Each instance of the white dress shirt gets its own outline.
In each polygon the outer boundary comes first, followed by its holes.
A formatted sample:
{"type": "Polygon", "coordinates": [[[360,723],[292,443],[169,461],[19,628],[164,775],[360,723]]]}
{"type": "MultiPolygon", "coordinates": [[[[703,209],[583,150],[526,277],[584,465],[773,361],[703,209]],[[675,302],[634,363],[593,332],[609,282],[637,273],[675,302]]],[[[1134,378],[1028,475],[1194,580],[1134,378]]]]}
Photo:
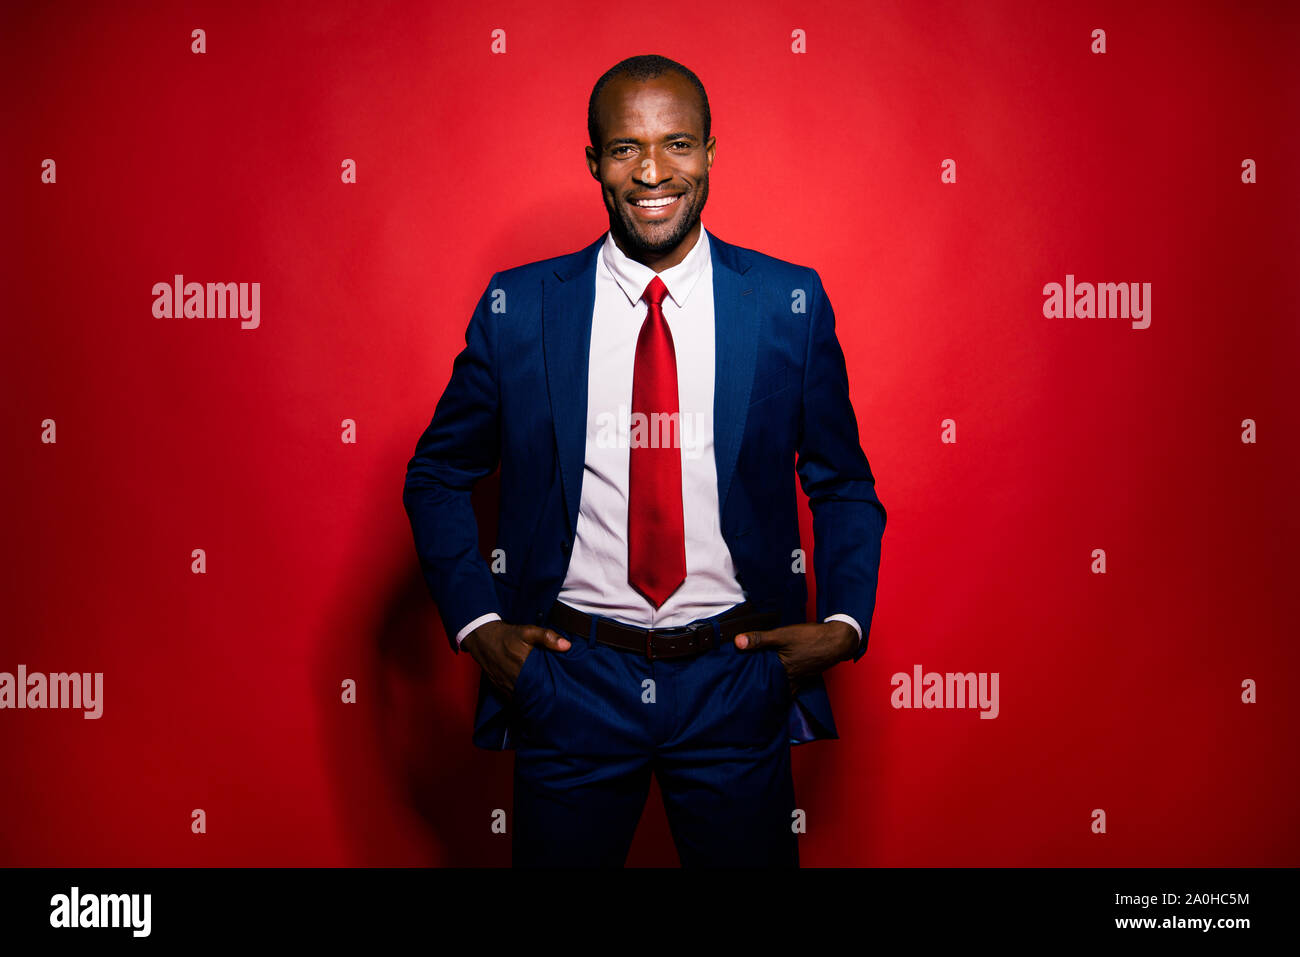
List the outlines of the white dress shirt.
{"type": "MultiPolygon", "coordinates": [[[[574,545],[558,599],[577,609],[641,627],[675,627],[720,613],[745,600],[729,550],[722,535],[713,436],[715,336],[712,260],[707,232],[702,226],[699,238],[682,262],[657,274],[668,290],[661,308],[672,336],[678,374],[686,569],[686,578],[658,610],[628,583],[628,521],[629,429],[636,344],[649,307],[641,298],[656,272],[625,255],[608,232],[598,257],[589,358],[588,407],[584,471],[574,545]]],[[[468,623],[457,635],[458,643],[481,624],[500,617],[491,612],[468,623]]],[[[845,620],[862,636],[860,625],[850,616],[836,613],[825,620],[845,620]]]]}

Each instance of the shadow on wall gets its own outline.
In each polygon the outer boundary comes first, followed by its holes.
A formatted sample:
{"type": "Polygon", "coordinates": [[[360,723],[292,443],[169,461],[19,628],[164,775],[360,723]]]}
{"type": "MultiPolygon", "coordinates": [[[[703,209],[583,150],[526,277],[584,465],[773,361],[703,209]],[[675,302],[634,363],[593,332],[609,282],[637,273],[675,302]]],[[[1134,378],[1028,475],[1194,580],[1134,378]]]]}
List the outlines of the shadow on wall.
{"type": "MultiPolygon", "coordinates": [[[[348,622],[342,613],[324,642],[318,671],[326,754],[322,757],[333,786],[342,839],[350,849],[350,863],[361,866],[509,867],[511,859],[509,833],[493,832],[494,812],[504,811],[507,828],[512,818],[513,751],[490,751],[474,746],[471,735],[480,669],[468,655],[454,655],[421,573],[409,532],[394,546],[396,574],[387,593],[379,597],[369,621],[348,622]],[[357,675],[358,705],[339,706],[339,675],[357,675]]],[[[653,789],[627,863],[631,866],[678,866],[678,860],[657,788],[653,789]]],[[[495,539],[499,478],[496,472],[478,484],[472,497],[479,524],[481,554],[488,554],[495,539]]]]}

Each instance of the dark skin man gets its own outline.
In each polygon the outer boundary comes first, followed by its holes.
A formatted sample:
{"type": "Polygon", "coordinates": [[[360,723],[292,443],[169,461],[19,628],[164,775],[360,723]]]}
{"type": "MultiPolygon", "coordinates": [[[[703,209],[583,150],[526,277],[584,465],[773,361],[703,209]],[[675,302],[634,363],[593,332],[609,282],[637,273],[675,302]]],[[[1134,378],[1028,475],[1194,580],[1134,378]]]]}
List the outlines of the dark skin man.
{"type": "MultiPolygon", "coordinates": [[[[679,264],[695,244],[701,231],[700,216],[708,195],[708,174],[715,158],[716,136],[703,140],[703,117],[696,91],[685,78],[671,71],[642,82],[623,75],[613,78],[602,90],[597,104],[601,146],[585,148],[590,174],[600,183],[614,242],[626,255],[658,272],[679,264]]],[[[823,623],[806,623],[738,635],[733,639],[738,651],[775,650],[784,666],[793,694],[806,679],[852,657],[859,640],[856,630],[846,622],[836,620],[823,623]]],[[[478,627],[461,642],[495,686],[512,697],[516,680],[534,645],[559,654],[571,648],[571,641],[544,627],[492,621],[478,627]]]]}

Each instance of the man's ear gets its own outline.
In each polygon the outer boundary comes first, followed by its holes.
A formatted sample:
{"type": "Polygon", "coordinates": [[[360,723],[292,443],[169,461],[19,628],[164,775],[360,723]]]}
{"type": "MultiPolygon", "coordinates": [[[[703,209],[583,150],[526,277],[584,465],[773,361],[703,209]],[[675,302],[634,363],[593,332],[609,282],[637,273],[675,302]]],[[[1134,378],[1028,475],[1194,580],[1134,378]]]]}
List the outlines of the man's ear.
{"type": "Polygon", "coordinates": [[[594,147],[588,145],[585,150],[589,171],[594,179],[599,180],[599,158],[594,147]]]}

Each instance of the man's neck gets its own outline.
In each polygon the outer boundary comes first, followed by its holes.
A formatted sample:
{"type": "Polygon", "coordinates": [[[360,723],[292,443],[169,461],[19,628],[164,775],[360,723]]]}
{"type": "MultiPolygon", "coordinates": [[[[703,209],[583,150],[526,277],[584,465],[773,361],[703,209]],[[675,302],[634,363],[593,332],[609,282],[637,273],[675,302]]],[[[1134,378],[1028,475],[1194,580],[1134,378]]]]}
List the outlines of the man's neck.
{"type": "Polygon", "coordinates": [[[629,258],[641,263],[652,269],[657,274],[681,263],[698,242],[703,225],[698,221],[677,246],[663,252],[638,249],[629,249],[628,244],[617,232],[611,229],[611,235],[617,247],[629,258]]]}

